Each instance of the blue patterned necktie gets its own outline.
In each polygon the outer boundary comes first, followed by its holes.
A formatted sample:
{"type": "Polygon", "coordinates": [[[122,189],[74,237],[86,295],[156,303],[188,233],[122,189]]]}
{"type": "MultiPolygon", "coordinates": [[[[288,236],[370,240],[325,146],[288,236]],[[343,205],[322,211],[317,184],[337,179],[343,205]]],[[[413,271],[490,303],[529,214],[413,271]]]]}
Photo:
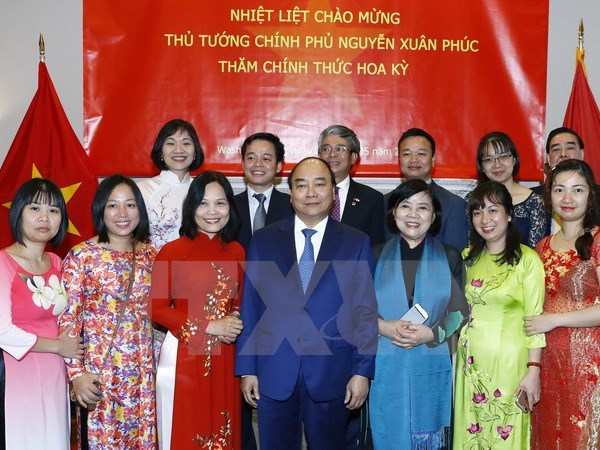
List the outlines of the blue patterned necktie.
{"type": "Polygon", "coordinates": [[[299,270],[303,288],[303,291],[306,292],[313,271],[314,265],[314,250],[313,245],[311,241],[311,237],[316,233],[316,230],[308,228],[301,230],[305,237],[305,242],[304,249],[301,256],[299,260],[299,270]]]}
{"type": "Polygon", "coordinates": [[[266,210],[264,204],[266,200],[266,196],[261,193],[256,193],[252,196],[259,201],[259,205],[255,213],[253,223],[253,233],[265,226],[266,220],[266,210]]]}

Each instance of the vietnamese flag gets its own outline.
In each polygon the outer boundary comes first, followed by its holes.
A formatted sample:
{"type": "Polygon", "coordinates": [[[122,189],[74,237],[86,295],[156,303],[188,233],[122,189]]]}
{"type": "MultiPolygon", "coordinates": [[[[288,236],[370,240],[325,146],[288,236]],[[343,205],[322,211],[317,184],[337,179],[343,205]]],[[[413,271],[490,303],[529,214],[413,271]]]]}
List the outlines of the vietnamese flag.
{"type": "Polygon", "coordinates": [[[576,131],[581,137],[584,143],[584,157],[586,162],[591,166],[596,178],[597,183],[600,178],[600,112],[589,85],[585,68],[584,59],[584,49],[577,49],[577,58],[576,69],[572,87],[572,90],[565,115],[563,125],[576,131]]]}
{"type": "Polygon", "coordinates": [[[0,248],[4,248],[14,241],[10,231],[9,218],[9,207],[14,195],[21,184],[32,178],[38,177],[50,179],[56,183],[65,197],[69,218],[69,228],[63,244],[57,250],[51,247],[47,249],[63,257],[71,247],[95,234],[90,211],[91,203],[98,185],[98,180],[92,168],[92,163],[71,127],[54,87],[44,62],[40,62],[38,73],[38,89],[19,128],[0,170],[0,248]]]}

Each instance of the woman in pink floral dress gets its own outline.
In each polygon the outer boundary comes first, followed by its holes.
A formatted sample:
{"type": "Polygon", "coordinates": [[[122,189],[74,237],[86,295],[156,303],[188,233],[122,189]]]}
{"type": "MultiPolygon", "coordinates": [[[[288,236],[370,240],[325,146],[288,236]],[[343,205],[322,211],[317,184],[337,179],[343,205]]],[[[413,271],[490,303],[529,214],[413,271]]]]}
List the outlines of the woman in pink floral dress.
{"type": "Polygon", "coordinates": [[[120,175],[113,175],[100,184],[92,205],[92,212],[97,236],[74,247],[65,258],[63,265],[63,279],[68,297],[68,306],[60,322],[63,327],[73,325],[76,332],[83,334],[85,349],[84,361],[67,360],[68,376],[72,382],[78,403],[89,409],[87,441],[90,449],[152,449],[156,447],[155,402],[151,324],[148,301],[151,271],[156,252],[154,248],[144,242],[148,237],[148,218],[141,193],[132,180],[120,175]]]}
{"type": "Polygon", "coordinates": [[[16,242],[0,252],[0,381],[5,377],[4,394],[0,401],[4,406],[0,411],[0,448],[15,449],[47,449],[67,450],[69,446],[69,419],[66,376],[63,356],[82,358],[81,338],[68,338],[68,329],[59,335],[58,317],[66,307],[66,297],[60,281],[60,257],[44,251],[48,241],[55,247],[61,243],[66,233],[68,221],[65,202],[58,187],[52,181],[37,178],[27,181],[19,189],[10,207],[10,221],[11,231],[16,242]]]}

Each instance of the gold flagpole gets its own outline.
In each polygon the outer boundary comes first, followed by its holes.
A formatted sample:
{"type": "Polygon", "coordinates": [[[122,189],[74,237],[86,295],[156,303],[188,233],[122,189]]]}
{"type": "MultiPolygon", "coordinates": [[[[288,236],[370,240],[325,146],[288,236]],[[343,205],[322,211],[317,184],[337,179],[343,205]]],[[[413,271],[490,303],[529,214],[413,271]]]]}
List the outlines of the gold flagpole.
{"type": "Polygon", "coordinates": [[[43,35],[44,34],[40,33],[39,42],[39,56],[40,62],[45,62],[45,45],[43,35]]]}

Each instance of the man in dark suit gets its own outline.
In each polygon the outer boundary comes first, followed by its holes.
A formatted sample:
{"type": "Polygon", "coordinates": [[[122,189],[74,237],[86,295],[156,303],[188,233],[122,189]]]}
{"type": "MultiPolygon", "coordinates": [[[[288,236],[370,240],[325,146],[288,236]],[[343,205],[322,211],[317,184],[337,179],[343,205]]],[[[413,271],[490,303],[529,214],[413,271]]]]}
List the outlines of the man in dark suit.
{"type": "Polygon", "coordinates": [[[241,146],[242,160],[242,167],[247,185],[247,189],[234,197],[239,210],[242,223],[237,240],[247,251],[254,230],[266,225],[290,217],[293,213],[290,202],[290,196],[275,189],[274,184],[275,177],[281,170],[284,157],[284,145],[275,134],[261,132],[249,136],[241,146]],[[265,215],[263,223],[254,223],[261,221],[260,215],[261,199],[265,215]]]}
{"type": "Polygon", "coordinates": [[[260,448],[264,450],[300,450],[303,424],[309,448],[318,449],[341,450],[345,448],[348,411],[360,408],[367,397],[370,379],[374,374],[374,362],[377,343],[377,309],[372,276],[373,264],[369,238],[363,233],[328,217],[334,194],[335,179],[328,164],[321,159],[310,157],[296,164],[288,179],[295,216],[287,220],[265,227],[255,233],[248,251],[241,314],[244,328],[237,341],[235,374],[242,377],[242,392],[247,402],[258,407],[260,448]]]}
{"type": "MultiPolygon", "coordinates": [[[[417,128],[411,128],[403,133],[398,142],[398,155],[402,177],[406,179],[418,178],[423,180],[431,185],[433,193],[442,205],[442,221],[441,228],[437,236],[441,241],[456,248],[461,251],[467,246],[469,224],[467,219],[466,204],[464,199],[440,186],[431,178],[431,173],[435,163],[435,142],[432,136],[424,130],[417,128]]],[[[386,229],[386,241],[393,236],[390,232],[386,229]]],[[[385,197],[386,209],[389,196],[387,193],[385,197]]]]}
{"type": "MultiPolygon", "coordinates": [[[[293,212],[288,194],[279,191],[274,188],[274,179],[281,170],[285,152],[284,145],[276,135],[264,132],[260,132],[247,137],[241,146],[242,162],[242,169],[244,173],[247,189],[235,196],[235,201],[240,213],[241,225],[237,239],[247,252],[254,231],[264,226],[292,216],[293,212]]],[[[252,407],[246,402],[242,400],[242,450],[256,450],[257,446],[252,423],[252,407]]]]}
{"type": "MultiPolygon", "coordinates": [[[[384,202],[382,193],[366,185],[356,182],[349,174],[350,170],[360,157],[360,142],[355,132],[344,125],[331,125],[321,132],[318,139],[318,154],[320,158],[328,162],[335,176],[336,190],[330,216],[334,219],[342,222],[369,235],[372,248],[385,241],[384,218],[384,202]]],[[[360,410],[352,411],[348,427],[347,450],[369,450],[373,448],[370,430],[367,426],[368,422],[368,401],[360,410]]]]}
{"type": "Polygon", "coordinates": [[[337,200],[334,196],[334,204],[332,208],[332,217],[369,235],[372,247],[384,241],[384,214],[383,195],[378,191],[370,187],[355,181],[349,176],[349,172],[360,156],[360,143],[354,131],[342,125],[332,125],[322,131],[318,140],[318,156],[329,163],[335,176],[337,200]]]}

